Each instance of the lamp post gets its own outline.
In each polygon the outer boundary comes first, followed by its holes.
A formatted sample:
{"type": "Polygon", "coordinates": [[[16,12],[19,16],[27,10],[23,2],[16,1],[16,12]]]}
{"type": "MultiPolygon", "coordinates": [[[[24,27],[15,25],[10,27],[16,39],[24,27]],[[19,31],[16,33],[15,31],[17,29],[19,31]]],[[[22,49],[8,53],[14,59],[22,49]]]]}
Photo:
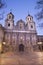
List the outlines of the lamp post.
{"type": "Polygon", "coordinates": [[[2,43],[0,41],[0,54],[2,51],[2,43]]]}

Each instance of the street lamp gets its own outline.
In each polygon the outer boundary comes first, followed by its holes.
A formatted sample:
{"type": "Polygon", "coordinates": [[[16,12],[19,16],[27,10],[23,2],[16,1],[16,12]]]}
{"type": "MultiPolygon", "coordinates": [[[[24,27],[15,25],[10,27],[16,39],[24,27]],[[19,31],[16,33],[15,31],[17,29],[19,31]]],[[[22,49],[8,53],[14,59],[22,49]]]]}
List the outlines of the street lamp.
{"type": "Polygon", "coordinates": [[[0,43],[0,54],[2,51],[2,43],[0,43]]]}
{"type": "Polygon", "coordinates": [[[7,43],[3,42],[3,46],[4,45],[7,43]]]}
{"type": "Polygon", "coordinates": [[[38,44],[42,44],[42,42],[38,42],[38,44]]]}

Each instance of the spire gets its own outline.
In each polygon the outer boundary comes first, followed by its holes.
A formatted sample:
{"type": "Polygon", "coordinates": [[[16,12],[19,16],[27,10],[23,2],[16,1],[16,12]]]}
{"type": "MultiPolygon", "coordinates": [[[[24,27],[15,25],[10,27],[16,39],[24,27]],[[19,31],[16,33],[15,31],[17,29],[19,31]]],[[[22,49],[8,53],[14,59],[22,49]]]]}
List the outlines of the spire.
{"type": "Polygon", "coordinates": [[[29,11],[28,12],[28,16],[30,16],[29,11]]]}
{"type": "Polygon", "coordinates": [[[7,16],[7,17],[9,20],[14,19],[14,14],[13,16],[12,12],[9,12],[7,16]]]}

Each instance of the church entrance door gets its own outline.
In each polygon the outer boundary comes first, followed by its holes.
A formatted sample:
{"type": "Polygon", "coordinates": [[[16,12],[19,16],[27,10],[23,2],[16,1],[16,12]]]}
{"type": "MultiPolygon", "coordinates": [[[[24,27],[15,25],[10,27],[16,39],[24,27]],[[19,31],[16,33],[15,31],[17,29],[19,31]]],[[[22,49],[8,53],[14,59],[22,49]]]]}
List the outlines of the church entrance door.
{"type": "Polygon", "coordinates": [[[24,46],[25,45],[21,44],[19,46],[19,51],[24,51],[24,46]]]}

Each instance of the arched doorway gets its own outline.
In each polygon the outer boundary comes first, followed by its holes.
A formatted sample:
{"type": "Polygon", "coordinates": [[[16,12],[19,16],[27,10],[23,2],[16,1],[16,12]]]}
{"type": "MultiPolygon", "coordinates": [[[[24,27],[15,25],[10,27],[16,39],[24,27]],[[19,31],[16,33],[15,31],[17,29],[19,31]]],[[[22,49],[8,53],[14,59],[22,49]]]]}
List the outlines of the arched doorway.
{"type": "Polygon", "coordinates": [[[19,45],[19,51],[21,51],[19,52],[24,51],[24,45],[22,44],[19,45]]]}

